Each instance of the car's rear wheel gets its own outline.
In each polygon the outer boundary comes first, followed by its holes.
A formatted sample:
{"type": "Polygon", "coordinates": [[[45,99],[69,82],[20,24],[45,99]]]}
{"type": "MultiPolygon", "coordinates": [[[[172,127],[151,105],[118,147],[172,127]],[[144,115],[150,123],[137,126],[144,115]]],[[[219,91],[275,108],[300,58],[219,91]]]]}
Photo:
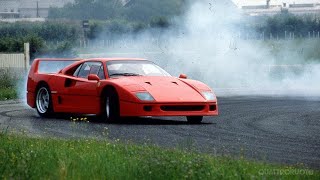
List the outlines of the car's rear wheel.
{"type": "Polygon", "coordinates": [[[203,116],[187,116],[187,121],[192,124],[198,124],[202,122],[203,118],[203,116]]]}
{"type": "Polygon", "coordinates": [[[120,115],[119,104],[119,99],[117,93],[112,89],[108,89],[103,95],[102,112],[102,118],[107,122],[112,122],[118,119],[119,119],[120,115]]]}
{"type": "Polygon", "coordinates": [[[37,89],[36,100],[36,109],[39,115],[39,116],[43,117],[47,117],[51,115],[52,115],[53,111],[52,103],[51,94],[49,87],[46,85],[42,85],[37,89]]]}

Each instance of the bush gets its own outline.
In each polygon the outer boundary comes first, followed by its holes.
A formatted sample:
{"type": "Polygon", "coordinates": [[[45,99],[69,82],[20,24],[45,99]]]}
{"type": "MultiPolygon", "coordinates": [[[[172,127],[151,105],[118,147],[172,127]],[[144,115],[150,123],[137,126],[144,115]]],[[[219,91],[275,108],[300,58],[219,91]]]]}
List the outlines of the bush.
{"type": "Polygon", "coordinates": [[[27,35],[24,37],[17,37],[19,38],[11,37],[6,37],[2,39],[0,39],[0,52],[5,52],[9,53],[16,52],[23,52],[24,50],[24,44],[25,42],[29,42],[30,44],[30,57],[32,58],[41,53],[42,49],[44,46],[44,40],[41,38],[37,36],[33,35],[27,35]]]}
{"type": "Polygon", "coordinates": [[[0,22],[0,35],[1,39],[6,38],[23,38],[27,36],[31,36],[38,37],[46,41],[69,41],[73,42],[79,39],[82,30],[79,22],[69,21],[48,21],[44,22],[22,22],[10,23],[0,22]]]}
{"type": "Polygon", "coordinates": [[[18,81],[19,78],[12,72],[12,69],[0,69],[0,100],[4,100],[13,99],[17,98],[17,93],[15,90],[15,82],[18,81]]]}
{"type": "Polygon", "coordinates": [[[163,0],[159,1],[141,0],[133,0],[125,6],[122,5],[120,1],[90,0],[75,0],[75,2],[70,4],[65,5],[63,8],[50,8],[49,13],[49,18],[53,19],[60,18],[66,18],[82,20],[84,19],[113,20],[117,19],[130,21],[131,22],[149,22],[153,17],[170,16],[176,16],[182,13],[185,4],[186,4],[185,0],[163,0]]]}
{"type": "Polygon", "coordinates": [[[68,41],[64,41],[57,44],[47,44],[42,50],[41,54],[37,55],[40,57],[48,57],[61,58],[66,57],[71,58],[69,57],[74,57],[78,54],[77,53],[74,49],[73,44],[68,41]]]}
{"type": "Polygon", "coordinates": [[[0,98],[1,102],[3,100],[15,99],[19,96],[18,95],[14,88],[2,88],[4,89],[0,89],[0,98]]]}
{"type": "Polygon", "coordinates": [[[295,37],[307,37],[309,36],[309,32],[313,34],[313,31],[318,32],[320,32],[320,16],[315,16],[307,15],[301,16],[295,15],[288,13],[282,13],[267,18],[261,17],[258,20],[260,19],[261,21],[254,25],[249,26],[249,28],[252,28],[256,30],[260,33],[264,32],[267,35],[271,33],[271,34],[276,35],[282,39],[285,35],[285,30],[288,34],[290,32],[295,34],[295,37]]]}
{"type": "Polygon", "coordinates": [[[155,17],[157,18],[153,18],[150,23],[150,26],[156,28],[165,28],[169,27],[170,24],[167,18],[165,17],[155,17]]]}
{"type": "Polygon", "coordinates": [[[16,75],[12,72],[12,69],[0,69],[0,89],[11,88],[15,86],[15,85],[14,81],[18,79],[16,75]]]}
{"type": "MultiPolygon", "coordinates": [[[[0,52],[5,52],[9,53],[14,52],[23,52],[23,45],[26,41],[30,43],[30,55],[31,59],[32,59],[38,56],[42,56],[45,54],[56,54],[60,56],[67,56],[75,53],[73,50],[73,45],[79,40],[82,33],[82,28],[80,27],[80,23],[76,22],[64,21],[60,22],[52,21],[48,21],[46,22],[38,22],[28,23],[24,22],[8,23],[0,23],[0,52]]],[[[93,39],[95,34],[99,33],[97,26],[92,26],[92,30],[91,35],[93,39]]]]}

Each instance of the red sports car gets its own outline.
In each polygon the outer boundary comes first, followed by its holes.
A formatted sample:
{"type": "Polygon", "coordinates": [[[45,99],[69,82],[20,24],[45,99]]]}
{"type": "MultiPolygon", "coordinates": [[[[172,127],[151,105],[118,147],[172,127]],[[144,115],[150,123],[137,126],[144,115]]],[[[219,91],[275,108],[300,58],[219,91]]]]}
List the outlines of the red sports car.
{"type": "Polygon", "coordinates": [[[178,78],[170,75],[164,70],[152,62],[144,59],[132,58],[95,58],[86,60],[76,59],[35,59],[32,65],[28,76],[27,89],[27,102],[32,108],[36,108],[37,112],[41,117],[45,117],[57,112],[84,114],[95,114],[102,117],[107,121],[116,120],[120,117],[137,116],[186,116],[189,123],[200,123],[204,116],[213,116],[218,115],[218,107],[216,97],[214,93],[208,86],[201,82],[188,79],[183,74],[178,78]]]}

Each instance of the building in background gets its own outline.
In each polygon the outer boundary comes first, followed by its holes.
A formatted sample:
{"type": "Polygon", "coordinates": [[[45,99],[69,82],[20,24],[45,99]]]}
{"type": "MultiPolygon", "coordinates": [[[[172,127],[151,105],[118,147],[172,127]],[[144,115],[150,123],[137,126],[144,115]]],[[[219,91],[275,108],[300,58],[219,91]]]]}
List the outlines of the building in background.
{"type": "Polygon", "coordinates": [[[0,0],[0,18],[4,19],[5,18],[19,18],[19,2],[15,0],[0,0]]]}
{"type": "Polygon", "coordinates": [[[320,0],[233,0],[233,1],[243,13],[252,16],[274,15],[283,12],[287,12],[298,15],[309,14],[319,14],[320,16],[320,0]]]}
{"type": "Polygon", "coordinates": [[[74,0],[0,0],[0,19],[8,19],[29,18],[44,18],[48,17],[49,8],[52,7],[62,7],[66,4],[72,2],[74,2],[74,0]]]}

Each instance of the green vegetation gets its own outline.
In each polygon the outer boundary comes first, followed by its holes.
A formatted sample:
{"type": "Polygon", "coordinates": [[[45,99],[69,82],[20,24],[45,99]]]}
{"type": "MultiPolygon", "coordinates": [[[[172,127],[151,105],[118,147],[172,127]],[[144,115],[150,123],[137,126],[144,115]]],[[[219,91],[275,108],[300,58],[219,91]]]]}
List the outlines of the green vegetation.
{"type": "Polygon", "coordinates": [[[103,0],[77,0],[73,3],[69,3],[62,8],[51,8],[49,11],[49,19],[70,19],[78,21],[85,20],[90,20],[90,25],[87,36],[89,39],[93,39],[102,34],[112,39],[113,36],[119,34],[132,33],[136,33],[148,28],[168,28],[171,24],[170,20],[172,17],[181,15],[185,6],[185,0],[164,0],[160,1],[140,0],[132,0],[125,6],[118,0],[105,1],[103,0]]]}
{"type": "MultiPolygon", "coordinates": [[[[131,28],[144,27],[142,28],[157,27],[167,28],[171,24],[170,19],[181,16],[185,13],[187,8],[192,2],[188,0],[164,0],[160,1],[140,0],[132,0],[125,6],[118,0],[105,1],[103,0],[77,0],[73,3],[69,3],[62,8],[51,8],[49,12],[49,18],[54,19],[66,19],[82,20],[86,19],[93,20],[99,20],[103,22],[108,22],[106,26],[100,30],[108,32],[108,28],[115,26],[116,32],[128,32],[127,30],[131,28]],[[117,26],[116,23],[121,24],[122,27],[117,26]],[[131,25],[133,24],[138,24],[138,26],[131,25]]],[[[243,21],[239,21],[235,27],[241,31],[245,32],[264,33],[268,39],[272,33],[273,37],[282,38],[286,36],[285,32],[290,33],[294,33],[296,38],[302,38],[312,36],[314,32],[320,32],[320,16],[312,15],[295,15],[288,13],[280,13],[274,16],[250,17],[243,17],[243,21]]],[[[214,2],[214,4],[218,4],[218,2],[214,2]]]]}
{"type": "MultiPolygon", "coordinates": [[[[22,22],[10,23],[0,22],[0,52],[23,52],[23,42],[31,42],[31,58],[44,56],[49,57],[72,57],[77,55],[75,48],[82,44],[86,38],[93,41],[97,39],[110,40],[121,38],[125,34],[130,34],[134,35],[145,30],[160,28],[164,29],[175,28],[175,21],[171,20],[184,15],[188,5],[193,1],[185,0],[164,0],[160,1],[140,0],[132,0],[126,6],[122,6],[119,0],[103,1],[105,0],[77,0],[73,3],[70,3],[61,8],[51,8],[49,14],[49,19],[45,22],[22,22]],[[82,20],[89,20],[89,29],[84,33],[82,26],[82,20]]],[[[241,32],[244,39],[246,35],[252,35],[261,39],[275,39],[292,38],[294,33],[295,39],[300,39],[312,37],[318,37],[318,31],[320,34],[320,17],[308,15],[302,16],[297,16],[286,13],[282,13],[274,16],[258,17],[244,17],[242,21],[238,21],[234,27],[241,32]]],[[[150,31],[153,33],[161,33],[165,31],[150,31]]],[[[312,56],[315,56],[318,51],[314,51],[312,56]]]]}
{"type": "Polygon", "coordinates": [[[112,39],[114,35],[130,33],[136,33],[151,27],[152,28],[167,28],[173,23],[169,20],[174,17],[182,14],[187,3],[183,0],[164,0],[160,1],[138,0],[132,0],[125,6],[118,0],[105,1],[103,0],[77,0],[73,3],[69,3],[62,8],[51,8],[49,11],[49,19],[71,19],[77,21],[90,20],[90,26],[87,35],[88,39],[93,39],[102,34],[104,36],[112,39]]]}
{"type": "Polygon", "coordinates": [[[295,38],[307,38],[315,36],[318,36],[318,32],[320,32],[320,16],[312,15],[307,15],[301,16],[295,15],[288,13],[282,13],[272,16],[261,17],[255,18],[251,21],[249,19],[249,24],[242,23],[245,25],[240,25],[246,30],[253,31],[259,33],[264,33],[266,38],[269,38],[271,33],[274,38],[287,38],[291,35],[288,33],[294,33],[295,38]]]}
{"type": "Polygon", "coordinates": [[[320,179],[320,173],[314,170],[300,169],[289,167],[252,162],[242,159],[234,159],[226,157],[215,157],[208,155],[172,149],[162,149],[158,147],[147,145],[142,145],[122,144],[118,142],[110,142],[106,140],[99,141],[90,139],[83,140],[39,139],[0,134],[0,177],[3,179],[257,179],[299,179],[303,178],[308,179],[320,179]]]}
{"type": "Polygon", "coordinates": [[[10,73],[9,69],[5,69],[7,70],[0,70],[0,100],[4,100],[13,99],[17,98],[17,93],[15,89],[15,83],[18,79],[18,77],[17,77],[11,73],[10,73]]]}
{"type": "Polygon", "coordinates": [[[11,87],[9,88],[0,88],[0,100],[4,100],[15,99],[17,98],[17,91],[16,93],[15,88],[11,87]]]}
{"type": "Polygon", "coordinates": [[[107,20],[120,20],[140,22],[149,22],[152,18],[159,17],[165,17],[169,18],[181,14],[186,3],[185,0],[163,0],[159,1],[141,0],[133,0],[124,6],[119,0],[111,0],[107,1],[103,0],[75,0],[74,4],[73,2],[66,5],[62,8],[51,8],[49,11],[49,18],[66,18],[82,20],[86,19],[107,20]]]}
{"type": "Polygon", "coordinates": [[[78,23],[74,21],[69,21],[63,20],[65,21],[57,21],[35,22],[21,22],[11,23],[1,22],[0,29],[0,37],[24,37],[28,35],[33,35],[38,37],[44,40],[45,41],[62,41],[64,40],[72,42],[78,39],[81,34],[81,30],[80,23],[78,23]]]}
{"type": "Polygon", "coordinates": [[[73,44],[78,41],[82,33],[80,26],[80,23],[68,21],[49,21],[47,22],[22,22],[10,23],[0,22],[0,52],[23,52],[23,43],[30,42],[30,50],[31,58],[41,55],[45,54],[46,55],[54,54],[58,56],[69,55],[69,56],[74,54],[71,44],[73,44]]]}
{"type": "Polygon", "coordinates": [[[290,40],[282,40],[284,39],[276,40],[264,40],[266,41],[256,40],[250,41],[251,44],[255,44],[258,45],[264,49],[272,55],[275,59],[276,63],[283,64],[304,64],[308,63],[317,62],[317,64],[320,60],[320,51],[318,50],[320,45],[320,39],[315,38],[313,39],[302,39],[298,38],[300,39],[290,40]]]}

